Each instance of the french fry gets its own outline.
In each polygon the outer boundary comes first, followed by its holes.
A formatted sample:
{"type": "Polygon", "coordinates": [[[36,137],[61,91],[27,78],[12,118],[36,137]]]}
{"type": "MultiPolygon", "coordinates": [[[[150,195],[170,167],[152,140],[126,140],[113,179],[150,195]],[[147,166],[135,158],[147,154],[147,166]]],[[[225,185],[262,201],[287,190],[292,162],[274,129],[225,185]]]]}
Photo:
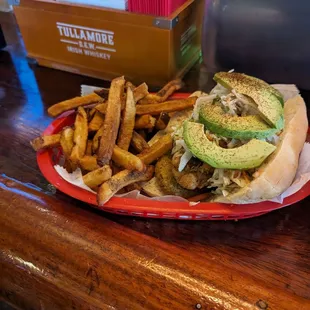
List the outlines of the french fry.
{"type": "Polygon", "coordinates": [[[104,122],[104,115],[102,114],[98,111],[96,111],[92,119],[89,124],[88,129],[89,133],[90,132],[98,131],[102,126],[104,122]]]}
{"type": "Polygon", "coordinates": [[[41,136],[36,138],[31,141],[30,143],[34,150],[37,151],[43,149],[50,148],[56,146],[58,146],[60,143],[60,139],[61,135],[59,134],[53,134],[55,135],[51,135],[41,136]]]}
{"type": "Polygon", "coordinates": [[[156,121],[155,128],[158,130],[162,130],[166,128],[170,118],[169,118],[168,114],[164,113],[161,113],[159,117],[156,121]]]}
{"type": "Polygon", "coordinates": [[[142,171],[145,170],[145,166],[142,160],[136,156],[129,152],[122,149],[115,145],[112,156],[112,160],[118,165],[124,167],[125,169],[132,170],[142,171]]]}
{"type": "Polygon", "coordinates": [[[76,97],[68,100],[63,101],[52,106],[48,109],[48,114],[53,117],[55,117],[66,111],[74,109],[78,107],[83,106],[89,105],[95,103],[99,103],[103,101],[104,99],[95,93],[91,93],[91,94],[84,96],[80,97],[76,97]]]}
{"type": "Polygon", "coordinates": [[[176,91],[180,89],[183,85],[182,81],[179,79],[168,82],[160,91],[159,91],[155,94],[149,94],[137,103],[143,105],[148,104],[153,104],[160,103],[165,101],[176,91]]]}
{"type": "Polygon", "coordinates": [[[88,111],[88,119],[90,122],[96,112],[97,111],[95,107],[94,107],[88,111]]]}
{"type": "Polygon", "coordinates": [[[98,163],[103,166],[103,165],[108,164],[112,156],[113,151],[115,144],[120,124],[121,104],[124,90],[125,80],[123,76],[112,81],[109,94],[108,103],[106,114],[103,126],[103,132],[100,141],[98,152],[98,163]]]}
{"type": "MultiPolygon", "coordinates": [[[[133,94],[135,102],[136,102],[148,95],[148,87],[146,83],[144,83],[140,85],[133,90],[133,94]]],[[[107,109],[107,102],[103,103],[101,103],[95,106],[94,108],[98,111],[103,114],[105,114],[107,109]]],[[[125,104],[126,100],[123,100],[122,101],[122,111],[125,107],[125,104]]],[[[124,95],[123,99],[126,97],[124,95]]]]}
{"type": "Polygon", "coordinates": [[[145,171],[141,172],[135,170],[129,171],[131,170],[124,170],[118,173],[113,176],[107,181],[102,184],[99,189],[97,198],[99,206],[103,206],[110,198],[120,190],[125,187],[133,183],[150,180],[153,176],[154,172],[154,166],[148,166],[145,171]]]}
{"type": "Polygon", "coordinates": [[[156,95],[160,97],[160,102],[164,102],[165,101],[176,91],[182,88],[183,84],[181,80],[180,79],[176,79],[176,80],[171,81],[164,86],[156,95]]]}
{"type": "Polygon", "coordinates": [[[64,154],[66,158],[69,158],[71,154],[73,146],[74,146],[73,138],[74,134],[74,130],[70,127],[67,127],[62,130],[60,138],[60,144],[64,154]]]}
{"type": "Polygon", "coordinates": [[[62,130],[60,140],[60,144],[63,151],[63,153],[65,157],[65,162],[64,166],[67,171],[70,172],[74,171],[76,169],[76,165],[72,165],[74,164],[69,159],[74,145],[73,138],[74,134],[74,130],[70,127],[67,127],[62,130]]]}
{"type": "Polygon", "coordinates": [[[137,155],[146,165],[150,164],[167,153],[167,152],[171,150],[173,146],[173,140],[170,134],[167,134],[160,139],[149,148],[144,150],[143,152],[137,155]]]}
{"type": "Polygon", "coordinates": [[[131,142],[131,146],[139,153],[140,153],[144,150],[149,148],[150,147],[143,137],[141,135],[134,131],[133,134],[131,142]]]}
{"type": "Polygon", "coordinates": [[[79,107],[76,116],[74,127],[75,128],[74,133],[73,139],[74,143],[70,157],[70,160],[74,163],[72,164],[77,164],[80,159],[84,157],[86,151],[88,134],[88,128],[87,115],[85,110],[83,107],[79,107]]]}
{"type": "Polygon", "coordinates": [[[95,187],[100,185],[104,182],[110,179],[112,175],[112,171],[109,165],[105,165],[105,166],[90,172],[83,176],[83,180],[86,185],[91,188],[95,188],[95,187]]]}
{"type": "Polygon", "coordinates": [[[133,93],[131,87],[128,87],[127,90],[126,106],[123,112],[123,116],[120,128],[117,144],[120,148],[126,151],[128,150],[132,136],[135,123],[136,106],[133,93]]]}
{"type": "Polygon", "coordinates": [[[156,121],[156,119],[150,115],[148,113],[137,118],[134,125],[134,129],[138,130],[141,129],[150,129],[154,128],[156,121]]]}
{"type": "Polygon", "coordinates": [[[133,92],[133,94],[135,102],[137,102],[145,97],[149,94],[148,91],[148,87],[146,83],[142,83],[142,84],[135,88],[133,92]]]}
{"type": "Polygon", "coordinates": [[[92,140],[88,140],[87,143],[87,145],[85,155],[90,156],[92,155],[92,140]]]}
{"type": "Polygon", "coordinates": [[[108,98],[109,90],[108,88],[103,88],[99,90],[95,90],[94,92],[103,98],[106,99],[108,98]]]}
{"type": "Polygon", "coordinates": [[[185,99],[173,100],[160,103],[145,105],[137,105],[136,108],[136,114],[139,115],[149,114],[152,115],[158,115],[163,112],[167,113],[175,111],[179,111],[184,110],[188,108],[193,107],[197,99],[197,97],[192,97],[185,99]]]}
{"type": "Polygon", "coordinates": [[[87,155],[85,156],[79,160],[79,166],[84,170],[88,171],[92,171],[97,169],[100,168],[98,164],[97,163],[97,158],[94,156],[87,156],[87,155]]]}
{"type": "Polygon", "coordinates": [[[107,102],[103,103],[102,103],[95,106],[94,109],[95,109],[102,114],[105,114],[107,110],[107,104],[108,106],[107,102]]]}
{"type": "Polygon", "coordinates": [[[104,131],[104,127],[102,126],[96,133],[93,139],[92,144],[92,150],[93,154],[96,154],[98,150],[101,137],[104,131]]]}

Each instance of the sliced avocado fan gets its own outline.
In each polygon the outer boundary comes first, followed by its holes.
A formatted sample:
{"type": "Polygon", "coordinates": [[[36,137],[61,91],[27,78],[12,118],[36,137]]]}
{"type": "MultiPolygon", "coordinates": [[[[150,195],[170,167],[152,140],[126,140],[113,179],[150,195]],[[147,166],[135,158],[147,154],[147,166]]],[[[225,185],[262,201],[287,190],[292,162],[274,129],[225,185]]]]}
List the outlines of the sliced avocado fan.
{"type": "Polygon", "coordinates": [[[232,72],[220,72],[215,74],[214,80],[229,90],[233,89],[239,93],[247,96],[253,99],[257,105],[260,112],[262,116],[271,126],[279,130],[283,129],[284,125],[283,114],[283,99],[280,93],[271,86],[265,82],[261,80],[244,74],[232,72]]]}
{"type": "Polygon", "coordinates": [[[219,104],[206,103],[199,111],[199,121],[205,125],[210,131],[224,137],[230,138],[241,139],[247,139],[249,140],[253,138],[259,139],[263,139],[268,137],[276,133],[277,129],[271,127],[261,119],[258,115],[254,115],[244,116],[243,117],[231,115],[224,112],[222,108],[219,104]]]}
{"type": "Polygon", "coordinates": [[[183,125],[183,135],[186,145],[195,157],[215,168],[232,169],[249,169],[259,167],[268,156],[275,151],[276,147],[273,145],[263,141],[254,139],[247,143],[237,148],[227,149],[219,147],[216,143],[209,140],[206,136],[204,130],[204,125],[202,124],[186,121],[183,125]]]}

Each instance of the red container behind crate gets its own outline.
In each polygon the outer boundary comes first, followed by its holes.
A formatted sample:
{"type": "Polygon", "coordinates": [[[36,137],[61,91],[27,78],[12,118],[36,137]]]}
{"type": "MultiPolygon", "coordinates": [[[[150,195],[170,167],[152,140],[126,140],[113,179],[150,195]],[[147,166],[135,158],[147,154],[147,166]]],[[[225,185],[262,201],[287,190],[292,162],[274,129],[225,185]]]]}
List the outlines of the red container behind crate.
{"type": "Polygon", "coordinates": [[[150,15],[158,16],[167,17],[172,14],[172,13],[183,5],[186,1],[187,0],[129,0],[128,3],[128,10],[131,12],[150,15]]]}

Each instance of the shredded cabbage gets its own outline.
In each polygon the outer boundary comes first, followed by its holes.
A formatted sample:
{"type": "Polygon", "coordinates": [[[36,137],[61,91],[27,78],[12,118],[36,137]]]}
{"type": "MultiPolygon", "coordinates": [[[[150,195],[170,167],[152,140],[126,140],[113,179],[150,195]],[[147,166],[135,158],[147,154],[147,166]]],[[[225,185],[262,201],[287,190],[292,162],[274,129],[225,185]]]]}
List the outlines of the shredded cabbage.
{"type": "Polygon", "coordinates": [[[249,184],[250,180],[246,173],[239,170],[219,169],[215,169],[211,178],[208,179],[208,184],[209,182],[208,188],[217,187],[215,191],[216,194],[221,194],[224,196],[226,196],[234,190],[239,188],[243,188],[249,184]]]}
{"type": "Polygon", "coordinates": [[[194,121],[198,122],[199,120],[199,112],[200,110],[203,106],[204,105],[213,101],[217,96],[217,95],[213,94],[215,95],[204,95],[200,97],[197,99],[193,109],[192,117],[194,121]]]}

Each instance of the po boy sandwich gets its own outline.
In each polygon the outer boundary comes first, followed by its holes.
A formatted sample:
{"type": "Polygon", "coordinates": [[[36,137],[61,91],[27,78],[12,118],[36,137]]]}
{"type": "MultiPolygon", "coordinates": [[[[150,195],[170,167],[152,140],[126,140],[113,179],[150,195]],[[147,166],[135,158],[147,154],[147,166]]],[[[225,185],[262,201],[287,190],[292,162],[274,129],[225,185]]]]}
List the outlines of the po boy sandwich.
{"type": "Polygon", "coordinates": [[[271,199],[284,192],[291,184],[296,174],[300,153],[306,139],[308,124],[306,106],[301,96],[297,96],[285,102],[280,92],[262,80],[241,73],[229,72],[220,72],[215,75],[214,80],[218,83],[209,94],[200,94],[193,109],[178,113],[171,120],[166,130],[170,131],[174,139],[174,147],[171,153],[159,160],[156,165],[155,172],[156,177],[142,187],[149,196],[168,195],[176,195],[188,198],[208,191],[212,193],[211,200],[219,202],[240,204],[249,203],[254,203],[271,199]]]}

